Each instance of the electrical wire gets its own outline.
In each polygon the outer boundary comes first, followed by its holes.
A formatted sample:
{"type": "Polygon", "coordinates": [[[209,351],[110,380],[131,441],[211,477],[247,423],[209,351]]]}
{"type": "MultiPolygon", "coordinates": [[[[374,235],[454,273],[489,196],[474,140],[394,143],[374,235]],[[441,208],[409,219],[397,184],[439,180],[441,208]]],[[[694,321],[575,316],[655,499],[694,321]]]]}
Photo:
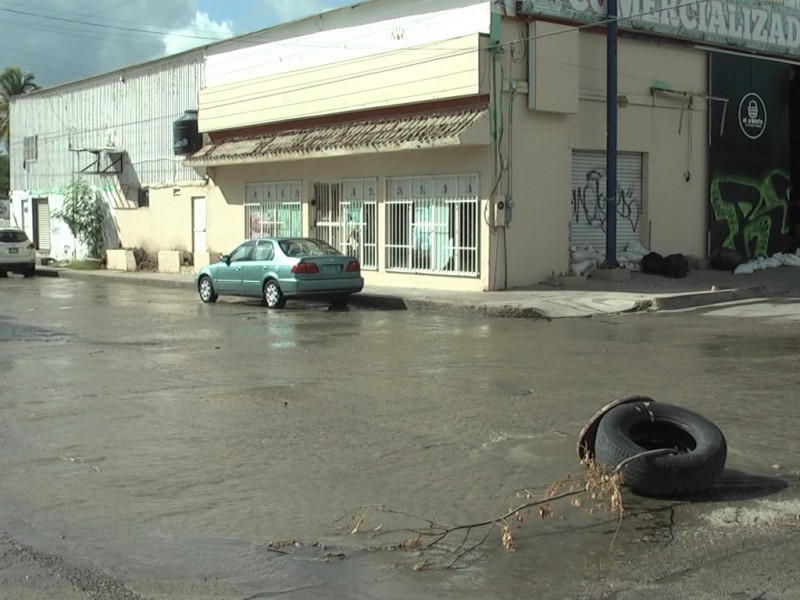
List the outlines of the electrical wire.
{"type": "MultiPolygon", "coordinates": [[[[349,78],[342,79],[324,80],[308,85],[290,88],[280,88],[271,94],[256,94],[246,99],[253,100],[262,99],[271,96],[284,94],[290,91],[303,91],[319,85],[326,82],[339,81],[361,77],[377,72],[376,69],[355,74],[349,78]]],[[[384,69],[378,71],[383,72],[422,65],[438,60],[442,60],[474,52],[476,48],[472,47],[468,49],[451,51],[446,54],[422,60],[407,61],[388,70],[384,69]]],[[[539,36],[531,36],[502,44],[497,47],[505,47],[522,42],[534,40],[554,35],[560,32],[550,32],[539,36]]],[[[156,120],[173,119],[175,115],[158,115],[127,123],[126,126],[139,124],[156,120]]],[[[239,97],[236,101],[209,105],[217,108],[240,103],[244,98],[239,97]]],[[[561,31],[570,31],[587,27],[587,24],[582,26],[569,28],[561,31]]],[[[99,128],[84,130],[88,132],[105,130],[107,127],[97,127],[99,128]]],[[[332,97],[322,97],[315,100],[321,102],[334,99],[332,97]]],[[[239,111],[232,116],[247,114],[254,111],[239,111]]],[[[626,75],[644,81],[649,81],[649,78],[626,75]]],[[[565,65],[576,66],[576,63],[555,61],[565,65]]],[[[37,96],[49,93],[48,89],[37,93],[37,96]]],[[[43,132],[44,135],[61,133],[53,130],[53,132],[43,132]]],[[[698,4],[708,0],[698,0],[698,4]]],[[[601,72],[601,68],[591,69],[601,72]]],[[[386,86],[382,89],[388,89],[392,86],[386,86]]]]}

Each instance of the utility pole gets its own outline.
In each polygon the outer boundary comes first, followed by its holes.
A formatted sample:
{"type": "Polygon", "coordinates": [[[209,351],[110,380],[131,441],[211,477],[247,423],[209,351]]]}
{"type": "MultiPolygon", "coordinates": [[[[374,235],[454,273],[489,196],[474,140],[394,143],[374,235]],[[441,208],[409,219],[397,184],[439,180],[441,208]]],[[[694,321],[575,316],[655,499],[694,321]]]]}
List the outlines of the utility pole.
{"type": "Polygon", "coordinates": [[[617,107],[618,85],[617,54],[617,40],[618,36],[617,23],[617,0],[607,0],[607,110],[606,191],[606,254],[605,265],[611,267],[617,267],[616,250],[617,225],[616,218],[617,180],[617,136],[618,122],[617,107]]]}

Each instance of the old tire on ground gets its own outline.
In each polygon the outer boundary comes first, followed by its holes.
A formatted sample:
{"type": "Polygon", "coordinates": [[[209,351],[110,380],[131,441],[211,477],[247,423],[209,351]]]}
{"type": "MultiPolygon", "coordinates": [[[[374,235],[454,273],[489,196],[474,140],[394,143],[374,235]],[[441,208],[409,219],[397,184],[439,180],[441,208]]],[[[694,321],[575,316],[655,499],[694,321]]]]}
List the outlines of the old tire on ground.
{"type": "Polygon", "coordinates": [[[198,286],[199,296],[204,303],[214,303],[218,299],[218,295],[209,276],[202,276],[199,281],[198,286]]]}
{"type": "Polygon", "coordinates": [[[271,309],[276,309],[283,308],[286,301],[285,297],[278,284],[275,280],[269,279],[264,283],[263,292],[263,300],[266,306],[271,309]]]}
{"type": "Polygon", "coordinates": [[[613,470],[622,462],[643,452],[666,448],[676,449],[676,453],[657,456],[647,456],[632,460],[622,468],[622,482],[634,492],[642,495],[658,497],[689,496],[709,490],[724,467],[727,450],[725,437],[714,423],[697,413],[674,405],[642,402],[622,405],[610,410],[599,423],[595,445],[596,462],[613,470]]]}

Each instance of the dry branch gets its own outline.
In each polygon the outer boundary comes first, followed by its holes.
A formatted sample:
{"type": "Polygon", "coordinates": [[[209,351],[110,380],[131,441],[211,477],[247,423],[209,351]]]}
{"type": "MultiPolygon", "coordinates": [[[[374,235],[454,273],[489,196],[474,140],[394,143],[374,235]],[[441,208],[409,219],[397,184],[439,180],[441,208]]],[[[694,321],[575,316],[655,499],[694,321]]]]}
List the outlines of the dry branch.
{"type": "MultiPolygon", "coordinates": [[[[406,550],[418,555],[428,552],[440,551],[449,557],[442,568],[451,569],[459,560],[485,543],[496,526],[500,527],[500,541],[505,550],[512,553],[515,549],[514,526],[521,527],[525,520],[522,514],[537,506],[542,520],[554,514],[553,504],[570,498],[569,506],[583,507],[582,496],[586,496],[596,504],[619,516],[618,530],[622,520],[623,507],[620,489],[621,473],[602,470],[593,462],[588,460],[583,463],[587,468],[586,475],[576,479],[569,476],[557,482],[516,490],[504,498],[502,506],[512,497],[525,498],[525,501],[504,511],[497,511],[493,517],[471,523],[448,525],[435,520],[404,511],[392,509],[384,505],[366,505],[351,510],[336,519],[334,523],[339,530],[348,530],[351,535],[361,535],[373,538],[401,534],[404,540],[395,544],[372,549],[389,550],[406,550]],[[376,513],[389,514],[418,522],[416,526],[412,524],[394,528],[384,526],[383,522],[370,530],[366,525],[367,516],[376,513]],[[451,536],[457,533],[464,534],[458,541],[450,543],[451,536]],[[476,541],[470,542],[473,534],[480,531],[481,535],[476,541]]],[[[424,557],[423,561],[416,561],[413,566],[414,570],[432,569],[432,557],[424,557]]]]}

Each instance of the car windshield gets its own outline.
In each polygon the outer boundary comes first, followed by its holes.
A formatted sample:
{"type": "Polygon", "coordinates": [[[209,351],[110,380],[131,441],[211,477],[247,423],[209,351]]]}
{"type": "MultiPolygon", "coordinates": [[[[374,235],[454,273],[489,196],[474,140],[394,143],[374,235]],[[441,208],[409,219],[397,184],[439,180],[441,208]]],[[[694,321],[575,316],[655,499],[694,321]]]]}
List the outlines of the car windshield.
{"type": "Polygon", "coordinates": [[[289,256],[312,255],[341,255],[341,253],[333,247],[326,243],[320,240],[307,238],[296,238],[294,239],[288,239],[280,240],[279,244],[284,253],[289,256]]]}
{"type": "Polygon", "coordinates": [[[26,234],[24,231],[16,230],[0,230],[0,242],[7,243],[25,243],[28,239],[26,234]]]}

